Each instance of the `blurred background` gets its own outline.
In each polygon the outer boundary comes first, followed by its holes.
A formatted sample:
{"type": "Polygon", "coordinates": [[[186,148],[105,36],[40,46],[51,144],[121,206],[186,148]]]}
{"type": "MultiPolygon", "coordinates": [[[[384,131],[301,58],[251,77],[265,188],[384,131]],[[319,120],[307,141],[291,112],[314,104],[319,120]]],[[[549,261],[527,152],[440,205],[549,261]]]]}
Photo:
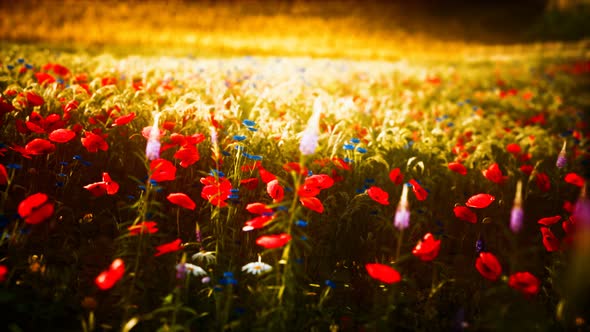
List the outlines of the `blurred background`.
{"type": "Polygon", "coordinates": [[[174,0],[164,1],[87,1],[72,0],[55,1],[25,0],[21,1],[0,1],[0,42],[41,43],[68,48],[108,49],[125,53],[131,50],[138,52],[208,55],[299,55],[359,58],[397,58],[404,54],[464,52],[479,47],[485,49],[495,45],[517,45],[526,43],[587,41],[590,31],[590,0],[527,0],[461,1],[457,0],[365,1],[265,1],[261,0],[207,1],[174,0]]]}

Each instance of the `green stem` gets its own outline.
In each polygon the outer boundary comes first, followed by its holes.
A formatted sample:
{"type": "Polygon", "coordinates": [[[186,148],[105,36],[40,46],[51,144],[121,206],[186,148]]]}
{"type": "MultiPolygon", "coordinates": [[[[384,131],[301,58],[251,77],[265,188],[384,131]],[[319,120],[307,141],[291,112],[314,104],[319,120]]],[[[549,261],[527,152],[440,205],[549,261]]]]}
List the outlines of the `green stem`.
{"type": "Polygon", "coordinates": [[[176,211],[176,217],[177,233],[177,237],[180,238],[180,233],[179,218],[180,208],[177,208],[176,211]]]}
{"type": "MultiPolygon", "coordinates": [[[[283,250],[282,256],[279,262],[284,264],[285,266],[283,273],[281,282],[281,286],[278,291],[277,298],[280,304],[282,304],[283,297],[286,287],[288,279],[290,276],[290,260],[289,260],[291,244],[292,244],[293,238],[287,244],[283,250]]],[[[288,211],[290,216],[288,220],[287,229],[287,234],[292,235],[292,226],[297,216],[296,210],[298,201],[298,191],[300,186],[301,174],[297,173],[293,173],[294,187],[294,195],[292,200],[291,205],[288,211]]],[[[300,159],[300,164],[304,166],[304,158],[302,155],[300,159]]]]}
{"type": "MultiPolygon", "coordinates": [[[[131,283],[127,297],[127,301],[131,301],[134,292],[135,284],[137,278],[137,274],[139,270],[141,253],[143,252],[144,232],[142,228],[139,235],[139,239],[135,256],[132,279],[131,283]]],[[[152,188],[151,183],[148,178],[146,185],[145,195],[143,197],[143,203],[141,207],[139,215],[136,218],[133,223],[134,226],[141,220],[143,220],[147,212],[149,203],[149,194],[152,188]]],[[[128,318],[130,305],[127,305],[125,312],[125,317],[128,318]]]]}
{"type": "Polygon", "coordinates": [[[401,251],[402,242],[403,238],[403,234],[404,230],[402,229],[401,229],[398,236],[398,240],[395,257],[395,259],[396,263],[399,259],[401,251]]]}

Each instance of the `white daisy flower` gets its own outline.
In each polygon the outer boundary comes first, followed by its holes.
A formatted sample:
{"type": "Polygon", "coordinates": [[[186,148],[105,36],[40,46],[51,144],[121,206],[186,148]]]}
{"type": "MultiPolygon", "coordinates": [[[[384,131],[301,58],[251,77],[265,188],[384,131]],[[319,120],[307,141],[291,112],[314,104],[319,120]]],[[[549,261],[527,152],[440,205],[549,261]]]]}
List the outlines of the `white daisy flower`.
{"type": "Polygon", "coordinates": [[[192,273],[193,275],[197,277],[200,276],[206,276],[207,274],[207,272],[202,268],[196,265],[189,263],[185,263],[185,268],[188,273],[192,273]]]}
{"type": "Polygon", "coordinates": [[[207,265],[215,263],[216,259],[215,253],[211,251],[207,251],[201,250],[201,251],[197,253],[192,256],[192,260],[195,260],[204,263],[204,265],[207,265]]]}
{"type": "Polygon", "coordinates": [[[246,271],[248,273],[255,275],[261,274],[269,271],[272,270],[272,266],[261,261],[261,257],[259,255],[259,258],[257,262],[252,262],[247,264],[242,267],[242,271],[246,271]]]}

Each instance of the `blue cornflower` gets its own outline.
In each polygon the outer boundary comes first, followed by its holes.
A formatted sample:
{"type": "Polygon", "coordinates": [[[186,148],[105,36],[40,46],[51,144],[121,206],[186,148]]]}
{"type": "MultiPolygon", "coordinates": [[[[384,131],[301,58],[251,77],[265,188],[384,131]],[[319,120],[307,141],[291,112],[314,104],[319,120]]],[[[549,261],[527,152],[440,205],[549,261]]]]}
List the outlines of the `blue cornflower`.
{"type": "Polygon", "coordinates": [[[245,126],[252,127],[256,125],[256,122],[251,120],[246,119],[241,122],[245,125],[245,126]]]}
{"type": "Polygon", "coordinates": [[[248,137],[241,135],[235,135],[234,134],[233,139],[237,141],[242,141],[246,139],[248,137]]]}
{"type": "Polygon", "coordinates": [[[306,227],[308,224],[308,222],[303,220],[297,220],[295,223],[296,226],[302,227],[306,227]]]}
{"type": "Polygon", "coordinates": [[[362,154],[367,153],[367,149],[361,147],[357,147],[356,151],[362,154]]]}

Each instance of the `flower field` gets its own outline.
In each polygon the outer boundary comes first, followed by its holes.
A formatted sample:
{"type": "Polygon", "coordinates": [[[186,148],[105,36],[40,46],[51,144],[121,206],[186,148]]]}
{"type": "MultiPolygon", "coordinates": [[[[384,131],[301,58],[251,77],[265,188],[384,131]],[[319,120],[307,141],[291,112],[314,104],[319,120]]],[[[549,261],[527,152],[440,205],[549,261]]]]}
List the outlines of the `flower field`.
{"type": "Polygon", "coordinates": [[[364,61],[269,57],[212,58],[130,56],[119,58],[11,45],[0,50],[0,303],[4,324],[11,331],[393,331],[588,330],[590,313],[590,203],[586,195],[589,157],[590,61],[582,49],[576,57],[545,57],[531,49],[519,56],[438,61],[364,61]]]}

